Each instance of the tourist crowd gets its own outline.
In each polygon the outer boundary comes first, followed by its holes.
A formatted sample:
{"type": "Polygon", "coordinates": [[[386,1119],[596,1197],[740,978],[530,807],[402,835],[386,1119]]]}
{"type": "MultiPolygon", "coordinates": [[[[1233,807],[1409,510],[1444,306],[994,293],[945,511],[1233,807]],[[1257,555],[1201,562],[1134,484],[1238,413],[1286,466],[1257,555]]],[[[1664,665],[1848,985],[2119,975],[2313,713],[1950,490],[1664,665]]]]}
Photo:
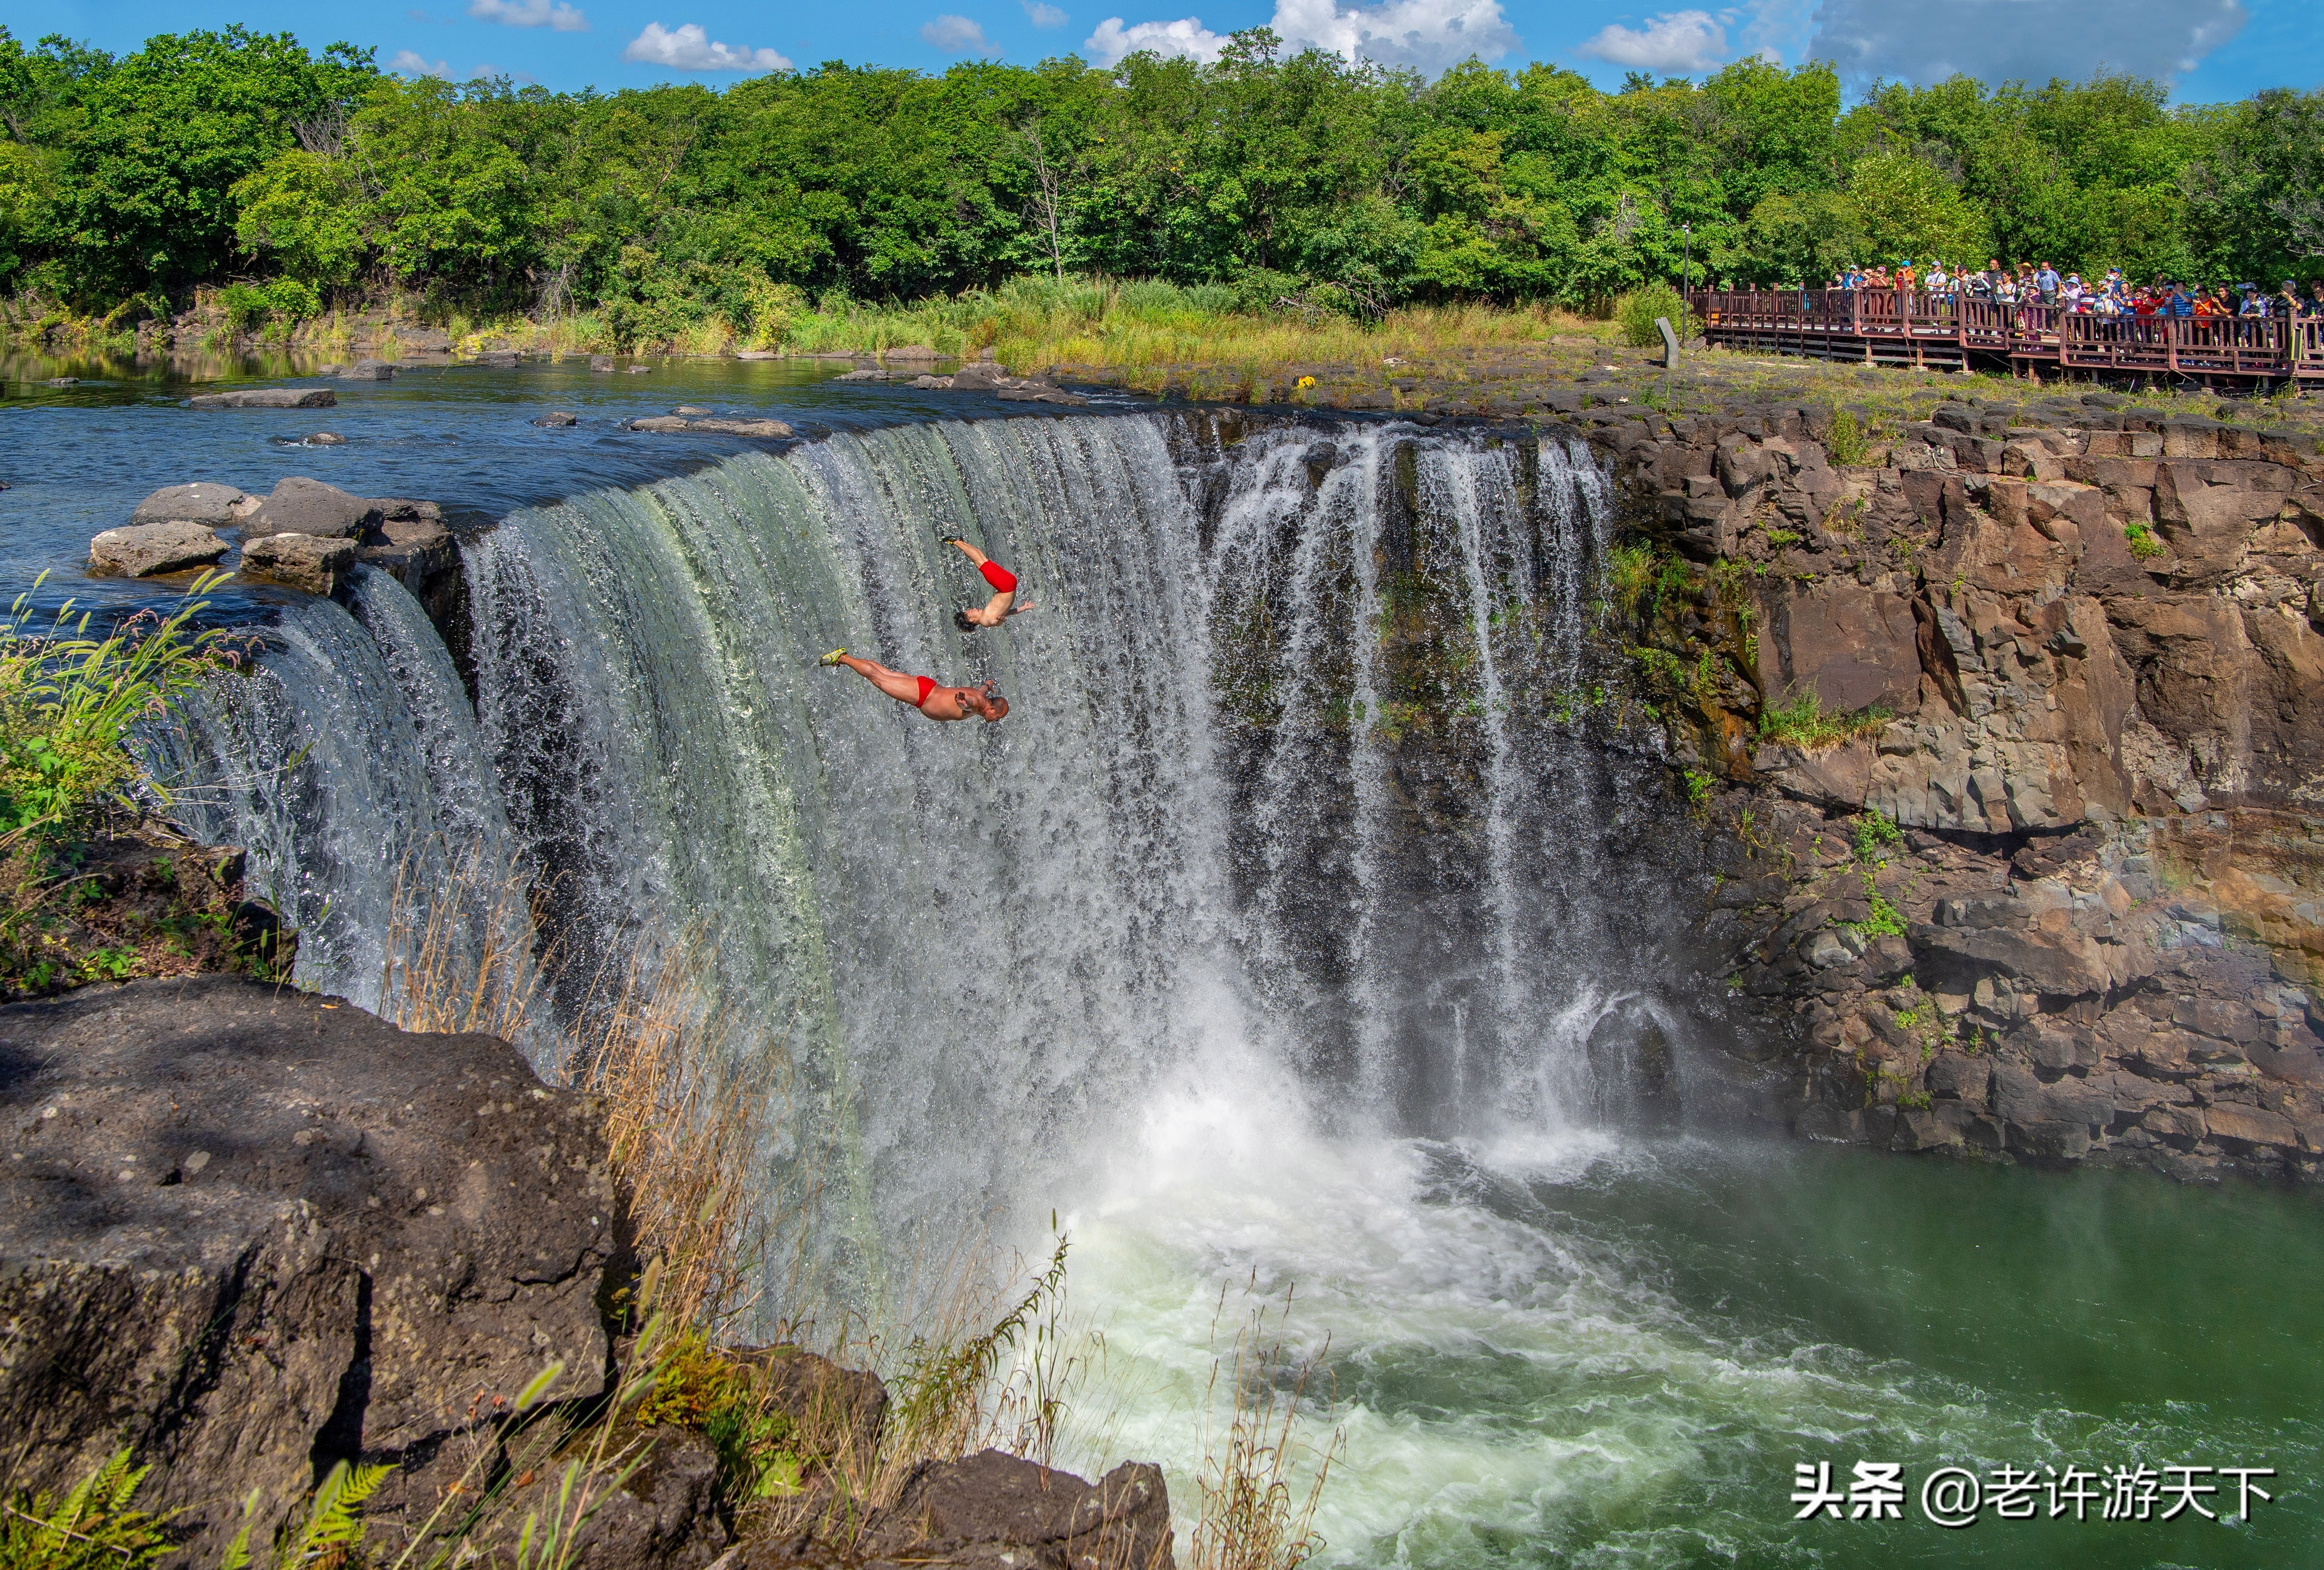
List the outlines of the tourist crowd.
{"type": "Polygon", "coordinates": [[[1849,268],[1834,277],[1830,286],[1838,289],[1899,289],[1949,301],[1962,299],[2003,304],[2051,306],[2075,313],[2112,317],[2241,318],[2324,317],[2324,278],[2311,282],[2304,297],[2290,279],[2273,294],[2253,283],[2210,287],[2190,286],[2159,277],[2147,285],[2133,285],[2117,268],[2088,283],[2077,273],[2060,274],[2052,263],[2019,263],[2014,271],[1991,259],[1981,272],[1933,261],[1920,268],[1907,258],[1894,267],[1849,268]]]}

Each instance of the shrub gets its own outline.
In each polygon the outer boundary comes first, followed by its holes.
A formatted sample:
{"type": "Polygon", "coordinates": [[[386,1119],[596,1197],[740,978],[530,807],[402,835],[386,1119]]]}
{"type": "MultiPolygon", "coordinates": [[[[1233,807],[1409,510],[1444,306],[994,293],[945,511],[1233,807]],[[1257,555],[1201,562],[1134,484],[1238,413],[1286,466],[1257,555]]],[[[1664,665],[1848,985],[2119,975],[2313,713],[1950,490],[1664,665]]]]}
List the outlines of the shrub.
{"type": "Polygon", "coordinates": [[[1759,728],[1764,739],[1813,750],[1831,747],[1855,737],[1879,734],[1892,717],[1886,711],[1876,707],[1852,714],[1826,712],[1818,695],[1812,690],[1796,696],[1787,703],[1768,705],[1761,712],[1759,728]]]}
{"type": "Polygon", "coordinates": [[[1657,318],[1667,318],[1682,341],[1701,333],[1701,322],[1692,315],[1678,291],[1666,283],[1653,283],[1623,295],[1616,301],[1615,317],[1625,341],[1635,346],[1646,347],[1660,344],[1660,334],[1655,324],[1657,318]]]}
{"type": "Polygon", "coordinates": [[[1868,444],[1854,411],[1840,408],[1834,411],[1827,444],[1828,456],[1834,466],[1847,466],[1862,464],[1868,455],[1868,444]]]}
{"type": "Polygon", "coordinates": [[[2163,555],[2167,548],[2147,522],[2135,519],[2127,522],[2125,526],[2126,541],[2133,555],[2141,559],[2150,559],[2163,555]]]}

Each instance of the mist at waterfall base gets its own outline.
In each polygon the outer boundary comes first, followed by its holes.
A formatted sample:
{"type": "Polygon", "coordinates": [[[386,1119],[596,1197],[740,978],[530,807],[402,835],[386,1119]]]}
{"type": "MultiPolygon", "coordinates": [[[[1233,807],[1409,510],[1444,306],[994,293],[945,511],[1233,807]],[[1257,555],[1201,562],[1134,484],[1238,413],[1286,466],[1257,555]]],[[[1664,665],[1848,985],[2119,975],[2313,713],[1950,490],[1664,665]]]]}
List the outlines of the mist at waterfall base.
{"type": "Polygon", "coordinates": [[[376,1002],[382,921],[397,867],[500,858],[530,870],[565,953],[596,964],[710,930],[728,1051],[791,1065],[796,1113],[770,1164],[814,1167],[825,1195],[825,1257],[867,1302],[904,1291],[908,1263],[976,1229],[1038,1251],[1053,1209],[1070,1235],[1072,1307],[1096,1333],[1057,1459],[1087,1473],[1126,1456],[1164,1461],[1184,1514],[1215,1412],[1209,1377],[1247,1308],[1296,1286],[1285,1337],[1315,1363],[1306,1432],[1343,1441],[1318,1518],[1328,1562],[1392,1565],[2294,1564],[2319,1543],[2317,1308],[2324,1234],[2310,1196],[1890,1160],[1689,1133],[1669,1108],[1709,1089],[1664,885],[1688,837],[1637,736],[1609,738],[1585,646],[1609,504],[1586,454],[1373,427],[1264,430],[1231,444],[1203,420],[1153,416],[904,425],[726,458],[693,474],[515,510],[466,546],[475,703],[401,587],[365,573],[348,597],[284,607],[263,678],[200,706],[179,761],[214,784],[205,833],[246,843],[302,931],[301,980],[376,1002]],[[2274,1465],[2277,1498],[2247,1524],[2014,1521],[1793,1522],[1797,1464],[1979,1466],[2274,1465]],[[815,658],[836,644],[945,680],[996,679],[1014,706],[1003,725],[932,725],[815,658]],[[1012,567],[1038,610],[997,633],[959,633],[948,618],[983,590],[939,536],[955,531],[1012,567]],[[1416,583],[1452,613],[1416,664],[1398,660],[1416,583]],[[1441,724],[1421,762],[1381,737],[1441,724]]]}

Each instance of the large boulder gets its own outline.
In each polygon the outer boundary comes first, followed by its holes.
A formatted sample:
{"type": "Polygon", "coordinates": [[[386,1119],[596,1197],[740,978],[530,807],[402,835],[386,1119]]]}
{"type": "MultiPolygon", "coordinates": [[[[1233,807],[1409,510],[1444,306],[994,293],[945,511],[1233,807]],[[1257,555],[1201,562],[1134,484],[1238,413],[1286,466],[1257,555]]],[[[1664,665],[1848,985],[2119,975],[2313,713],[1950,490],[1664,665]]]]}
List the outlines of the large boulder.
{"type": "Polygon", "coordinates": [[[352,381],[369,381],[384,382],[392,380],[396,369],[392,364],[377,359],[359,359],[354,365],[337,373],[338,379],[352,381]]]}
{"type": "Polygon", "coordinates": [[[82,991],[59,1002],[0,1008],[0,1416],[17,1487],[60,1491],[124,1445],[154,1469],[139,1502],[174,1514],[191,1563],[216,1563],[239,1524],[240,1501],[258,1490],[253,1542],[264,1542],[331,1464],[353,1457],[417,1464],[489,1425],[550,1363],[562,1365],[551,1395],[588,1399],[603,1390],[610,1348],[601,1306],[628,1261],[595,1102],[541,1085],[512,1047],[482,1035],[408,1035],[345,1003],[232,977],[208,976],[82,991]]]}
{"type": "MultiPolygon", "coordinates": [[[[892,1505],[873,1522],[866,1546],[872,1558],[932,1563],[1054,1566],[1060,1570],[1121,1566],[1128,1570],[1169,1570],[1175,1562],[1166,1484],[1158,1467],[1125,1462],[1095,1483],[991,1448],[959,1462],[922,1464],[892,1505]]],[[[759,1560],[746,1548],[745,1566],[759,1560]]]]}
{"type": "Polygon", "coordinates": [[[193,396],[189,405],[197,410],[237,409],[299,409],[335,407],[337,402],[335,393],[327,389],[272,388],[244,390],[193,396]]]}
{"type": "Polygon", "coordinates": [[[357,559],[358,549],[352,540],[302,534],[279,534],[246,540],[240,561],[240,574],[246,578],[272,582],[316,595],[328,595],[357,559]]]}
{"type": "Polygon", "coordinates": [[[319,481],[301,476],[288,476],[280,481],[248,520],[244,534],[249,538],[290,533],[356,540],[382,521],[383,509],[378,501],[358,497],[319,481]]]}
{"type": "Polygon", "coordinates": [[[128,526],[102,531],[92,539],[88,570],[94,576],[146,577],[215,563],[224,555],[226,546],[210,529],[192,522],[168,522],[128,526]]]}
{"type": "Polygon", "coordinates": [[[237,523],[259,504],[255,500],[234,486],[204,482],[166,486],[147,495],[132,513],[132,524],[184,522],[215,529],[237,523]]]}

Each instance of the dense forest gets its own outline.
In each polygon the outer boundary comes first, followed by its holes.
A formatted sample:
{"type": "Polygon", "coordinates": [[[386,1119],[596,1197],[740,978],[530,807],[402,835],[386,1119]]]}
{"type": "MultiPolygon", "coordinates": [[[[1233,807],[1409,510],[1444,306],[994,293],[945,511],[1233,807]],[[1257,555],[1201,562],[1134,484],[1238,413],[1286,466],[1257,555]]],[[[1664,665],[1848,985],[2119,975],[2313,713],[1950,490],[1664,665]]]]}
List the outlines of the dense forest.
{"type": "Polygon", "coordinates": [[[1698,83],[1634,76],[1613,94],[1549,65],[1508,73],[1471,61],[1432,80],[1313,51],[1286,55],[1266,30],[1240,33],[1215,65],[1140,54],[1103,70],[1066,57],[1033,67],[964,63],[939,76],[832,63],[713,90],[691,84],[607,94],[388,76],[365,51],[234,29],[159,37],[119,58],[51,36],[29,48],[0,28],[0,295],[25,307],[127,320],[182,309],[198,285],[228,285],[291,318],[398,289],[469,313],[600,313],[626,342],[659,337],[711,314],[760,330],[804,297],[887,300],[955,292],[1032,272],[1159,278],[1260,306],[1283,300],[1363,319],[1401,303],[1466,299],[1582,304],[1678,273],[1765,283],[1821,276],[1849,260],[2021,258],[2218,282],[2324,272],[2324,93],[2267,92],[2239,105],[2172,107],[2159,84],[2117,77],[1991,89],[1964,77],[1925,88],[1885,84],[1849,106],[1831,69],[1742,60],[1698,83]]]}

